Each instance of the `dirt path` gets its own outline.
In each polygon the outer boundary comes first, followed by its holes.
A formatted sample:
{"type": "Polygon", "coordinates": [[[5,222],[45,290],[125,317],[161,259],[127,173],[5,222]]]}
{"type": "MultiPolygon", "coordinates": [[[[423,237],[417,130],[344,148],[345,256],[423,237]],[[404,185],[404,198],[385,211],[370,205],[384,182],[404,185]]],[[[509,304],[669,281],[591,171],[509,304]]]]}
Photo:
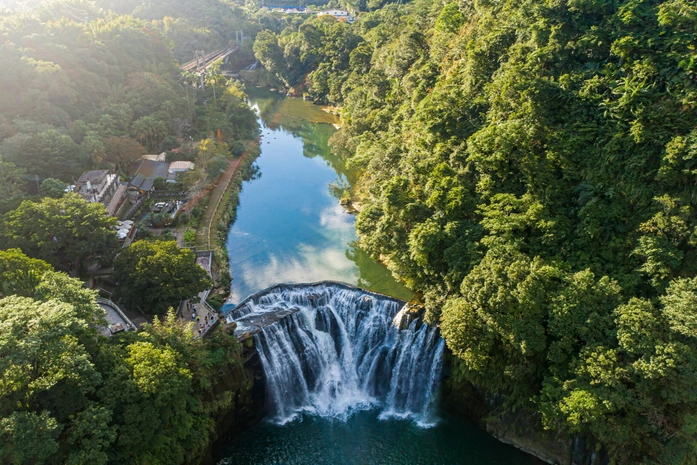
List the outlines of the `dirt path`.
{"type": "Polygon", "coordinates": [[[211,250],[211,238],[212,222],[215,217],[217,210],[224,195],[235,173],[240,162],[245,155],[244,154],[231,162],[223,174],[219,177],[215,186],[210,193],[207,206],[196,232],[196,246],[205,248],[211,250]]]}

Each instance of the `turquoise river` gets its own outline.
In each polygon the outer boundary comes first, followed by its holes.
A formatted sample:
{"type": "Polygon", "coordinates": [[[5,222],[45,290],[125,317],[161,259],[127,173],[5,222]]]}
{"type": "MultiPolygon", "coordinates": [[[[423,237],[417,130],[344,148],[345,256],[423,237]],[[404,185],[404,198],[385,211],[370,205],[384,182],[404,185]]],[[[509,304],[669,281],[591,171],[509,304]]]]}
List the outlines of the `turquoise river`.
{"type": "MultiPolygon", "coordinates": [[[[236,220],[229,232],[227,243],[233,280],[230,302],[237,303],[249,295],[279,282],[311,282],[325,280],[341,281],[404,299],[410,298],[411,292],[393,279],[390,273],[356,245],[355,216],[345,212],[339,204],[340,193],[355,181],[353,173],[329,151],[328,142],[335,129],[335,117],[301,99],[282,98],[276,93],[252,88],[249,101],[258,111],[262,130],[261,151],[253,178],[244,183],[236,220]]],[[[269,420],[263,421],[230,442],[218,460],[220,464],[241,465],[369,465],[464,464],[477,465],[540,464],[537,460],[494,439],[470,423],[441,412],[435,426],[423,428],[408,420],[391,419],[381,420],[377,411],[363,410],[339,419],[305,415],[294,421],[280,425],[269,420]]]]}

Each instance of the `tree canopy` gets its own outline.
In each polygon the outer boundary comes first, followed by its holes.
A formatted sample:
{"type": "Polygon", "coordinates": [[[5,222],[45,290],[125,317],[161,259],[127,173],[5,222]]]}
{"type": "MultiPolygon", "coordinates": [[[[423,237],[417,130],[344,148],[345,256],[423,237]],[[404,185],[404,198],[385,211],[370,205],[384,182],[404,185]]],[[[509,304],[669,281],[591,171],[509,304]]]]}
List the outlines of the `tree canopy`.
{"type": "MultiPolygon", "coordinates": [[[[692,324],[696,249],[693,154],[697,153],[697,86],[694,50],[697,45],[697,11],[693,3],[680,0],[552,2],[438,2],[419,0],[406,5],[388,4],[364,14],[350,27],[316,19],[290,23],[284,31],[259,33],[254,48],[261,62],[291,87],[303,84],[305,95],[341,106],[342,127],[333,140],[333,149],[362,174],[353,194],[362,206],[356,222],[362,246],[419,294],[433,323],[438,322],[455,359],[455,373],[491,395],[493,411],[501,413],[526,409],[547,429],[583,436],[593,448],[607,452],[615,463],[694,463],[697,436],[695,430],[694,355],[696,331],[692,324]],[[342,40],[322,40],[334,31],[345,34],[342,40]]],[[[379,7],[359,2],[356,7],[369,10],[379,7]]]]}
{"type": "MultiPolygon", "coordinates": [[[[0,462],[19,465],[144,463],[165,465],[191,463],[203,455],[214,437],[216,415],[237,408],[248,388],[248,381],[240,363],[240,348],[236,338],[219,330],[204,339],[194,337],[191,323],[184,323],[171,313],[161,321],[156,319],[153,325],[143,325],[138,333],[131,332],[108,338],[99,335],[98,328],[105,325],[104,312],[96,303],[96,292],[84,288],[81,282],[64,274],[45,270],[27,296],[13,295],[0,300],[0,462]]],[[[42,266],[12,250],[10,258],[21,265],[42,266]]]]}
{"type": "MultiPolygon", "coordinates": [[[[238,29],[253,37],[258,27],[249,22],[232,2],[214,0],[186,1],[113,0],[7,1],[0,6],[0,149],[0,420],[0,463],[16,465],[147,463],[157,465],[194,463],[205,454],[216,435],[215,424],[221,415],[243,412],[251,383],[240,361],[240,344],[221,330],[210,331],[205,340],[194,338],[193,328],[170,315],[138,330],[103,338],[98,330],[107,323],[93,291],[84,288],[84,283],[52,268],[81,268],[94,262],[109,265],[120,248],[113,227],[115,222],[100,204],[91,204],[63,189],[88,169],[110,168],[123,175],[143,153],[178,147],[187,127],[193,135],[221,130],[223,140],[238,148],[241,140],[257,135],[255,114],[246,106],[243,89],[216,74],[205,91],[184,84],[178,64],[192,59],[194,50],[227,48],[238,29]]],[[[143,259],[151,279],[164,266],[173,272],[161,281],[157,302],[141,302],[145,311],[163,313],[183,295],[188,299],[211,284],[189,250],[160,249],[160,255],[143,259]]],[[[251,41],[246,41],[233,59],[251,59],[251,41]]]]}
{"type": "Polygon", "coordinates": [[[23,296],[32,296],[42,275],[46,272],[51,271],[52,267],[46,262],[42,260],[29,258],[19,249],[10,249],[6,250],[0,250],[0,296],[18,295],[23,296]]]}
{"type": "Polygon", "coordinates": [[[89,262],[97,262],[110,264],[119,247],[118,239],[112,227],[116,224],[116,219],[108,215],[103,205],[99,203],[89,203],[76,194],[67,194],[60,198],[47,197],[38,202],[26,200],[16,209],[6,214],[0,220],[0,246],[7,248],[14,247],[19,248],[30,257],[44,260],[54,265],[62,265],[78,269],[89,262]]]}
{"type": "Polygon", "coordinates": [[[114,278],[119,284],[118,295],[127,307],[136,307],[148,313],[165,314],[169,308],[177,308],[182,300],[196,298],[197,294],[213,285],[205,270],[197,264],[195,255],[190,249],[180,249],[175,241],[160,241],[150,242],[141,240],[134,243],[118,256],[114,264],[114,278]]]}

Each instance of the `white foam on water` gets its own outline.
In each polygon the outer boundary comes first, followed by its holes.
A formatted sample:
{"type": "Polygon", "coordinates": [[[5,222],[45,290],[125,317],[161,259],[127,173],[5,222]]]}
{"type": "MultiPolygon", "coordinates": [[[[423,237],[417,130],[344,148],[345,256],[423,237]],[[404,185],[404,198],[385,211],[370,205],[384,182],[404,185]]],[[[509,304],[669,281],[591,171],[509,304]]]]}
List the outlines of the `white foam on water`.
{"type": "Polygon", "coordinates": [[[380,419],[392,418],[410,420],[423,429],[437,424],[435,400],[441,378],[444,342],[436,328],[415,320],[402,330],[401,319],[407,317],[405,311],[398,314],[400,305],[395,301],[361,291],[327,284],[323,286],[276,288],[238,311],[236,316],[273,312],[281,309],[296,308],[300,310],[269,325],[254,337],[265,374],[273,421],[281,425],[296,420],[306,414],[346,421],[354,412],[380,408],[380,419]]]}

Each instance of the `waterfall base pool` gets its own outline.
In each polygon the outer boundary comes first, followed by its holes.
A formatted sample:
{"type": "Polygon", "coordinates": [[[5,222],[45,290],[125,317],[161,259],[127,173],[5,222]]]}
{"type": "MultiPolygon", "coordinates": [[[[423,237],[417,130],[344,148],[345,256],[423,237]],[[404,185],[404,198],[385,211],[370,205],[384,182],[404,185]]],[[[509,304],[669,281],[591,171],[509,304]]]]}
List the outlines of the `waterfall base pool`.
{"type": "Polygon", "coordinates": [[[440,383],[444,342],[439,336],[437,328],[424,324],[419,316],[401,310],[405,302],[335,282],[292,285],[279,285],[252,296],[228,315],[242,325],[263,315],[280,316],[254,334],[254,343],[263,367],[270,413],[265,421],[255,426],[229,444],[219,463],[235,465],[255,464],[359,465],[471,464],[491,465],[540,463],[533,458],[499,442],[471,424],[446,416],[438,410],[437,394],[440,383]]]}
{"type": "Polygon", "coordinates": [[[314,416],[305,416],[298,420],[282,426],[266,421],[254,426],[228,445],[218,461],[219,465],[468,465],[540,465],[540,461],[512,447],[502,444],[472,424],[444,415],[435,427],[423,429],[412,422],[394,419],[379,420],[379,411],[362,411],[354,414],[345,422],[314,416]]]}

